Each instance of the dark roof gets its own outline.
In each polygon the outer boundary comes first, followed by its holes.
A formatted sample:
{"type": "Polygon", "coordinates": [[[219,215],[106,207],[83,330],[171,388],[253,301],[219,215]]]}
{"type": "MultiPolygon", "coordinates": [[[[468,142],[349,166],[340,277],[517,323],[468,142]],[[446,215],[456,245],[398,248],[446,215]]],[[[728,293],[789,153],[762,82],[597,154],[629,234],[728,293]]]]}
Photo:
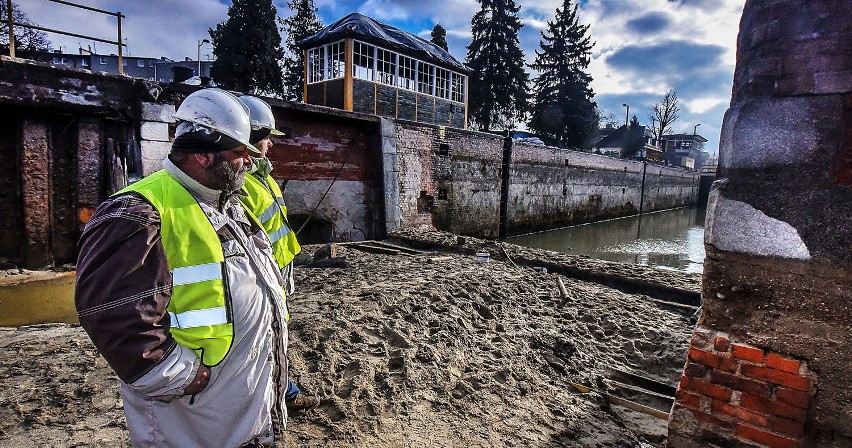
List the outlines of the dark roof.
{"type": "Polygon", "coordinates": [[[358,13],[351,13],[313,35],[303,39],[296,43],[303,49],[314,48],[321,45],[347,37],[353,37],[385,48],[397,50],[408,55],[418,57],[427,61],[467,73],[472,72],[469,68],[457,60],[446,51],[434,44],[417,36],[358,13]]]}
{"type": "Polygon", "coordinates": [[[698,134],[684,133],[677,134],[667,134],[662,137],[663,140],[678,139],[692,140],[702,142],[707,142],[708,140],[702,136],[698,134]]]}

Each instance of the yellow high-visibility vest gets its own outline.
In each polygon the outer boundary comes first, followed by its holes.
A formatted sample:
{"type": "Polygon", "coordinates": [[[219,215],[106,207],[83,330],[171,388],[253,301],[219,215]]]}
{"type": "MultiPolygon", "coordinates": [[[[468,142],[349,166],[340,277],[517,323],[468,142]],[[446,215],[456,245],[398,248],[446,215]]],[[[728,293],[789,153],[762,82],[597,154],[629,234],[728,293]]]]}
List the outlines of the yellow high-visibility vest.
{"type": "Polygon", "coordinates": [[[186,189],[165,170],[161,170],[129,186],[117,193],[136,192],[145,197],[159,212],[161,222],[160,233],[172,279],[171,297],[167,310],[171,318],[170,332],[178,343],[195,351],[206,366],[214,366],[221,362],[229,352],[233,339],[233,319],[225,275],[224,255],[219,237],[197,201],[186,189]]]}
{"type": "Polygon", "coordinates": [[[267,235],[273,247],[273,253],[279,268],[283,268],[290,263],[301,250],[294,231],[291,228],[287,219],[287,209],[283,199],[281,191],[278,185],[272,177],[268,175],[263,179],[259,179],[251,174],[246,174],[243,188],[247,195],[240,198],[249,211],[257,218],[267,235]]]}

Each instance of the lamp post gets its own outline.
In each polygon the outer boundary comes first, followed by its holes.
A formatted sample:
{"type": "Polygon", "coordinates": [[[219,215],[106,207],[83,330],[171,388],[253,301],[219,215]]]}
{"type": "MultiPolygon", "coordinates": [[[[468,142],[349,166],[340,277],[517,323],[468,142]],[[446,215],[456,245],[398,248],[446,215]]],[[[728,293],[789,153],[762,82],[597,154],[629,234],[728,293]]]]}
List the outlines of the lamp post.
{"type": "Polygon", "coordinates": [[[627,104],[623,104],[624,107],[626,107],[625,128],[626,127],[628,126],[629,116],[629,105],[627,104]]]}
{"type": "Polygon", "coordinates": [[[700,123],[699,123],[695,125],[693,131],[693,137],[697,136],[696,135],[696,133],[697,127],[701,125],[700,123]]]}
{"type": "Polygon", "coordinates": [[[205,43],[209,43],[211,42],[207,39],[203,39],[203,40],[198,41],[197,50],[198,72],[199,79],[202,75],[201,70],[200,47],[205,43]]]}

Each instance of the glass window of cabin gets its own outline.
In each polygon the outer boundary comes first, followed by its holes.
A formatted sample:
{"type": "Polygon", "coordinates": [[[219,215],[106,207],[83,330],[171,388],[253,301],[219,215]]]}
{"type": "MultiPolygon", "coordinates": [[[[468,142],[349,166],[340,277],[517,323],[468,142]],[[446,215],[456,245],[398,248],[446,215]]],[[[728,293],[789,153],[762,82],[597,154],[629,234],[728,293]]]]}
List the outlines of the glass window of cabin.
{"type": "Polygon", "coordinates": [[[416,88],[416,60],[399,54],[398,59],[399,68],[398,69],[397,86],[401,88],[414,91],[416,88]]]}
{"type": "Polygon", "coordinates": [[[99,61],[101,65],[106,65],[107,63],[107,58],[105,57],[101,57],[100,56],[99,61]]]}
{"type": "Polygon", "coordinates": [[[140,59],[138,60],[137,61],[137,67],[145,67],[145,60],[140,59]]]}
{"type": "Polygon", "coordinates": [[[359,41],[355,41],[353,47],[353,76],[357,78],[371,81],[373,80],[374,66],[374,47],[359,41]]]}
{"type": "Polygon", "coordinates": [[[308,67],[308,82],[313,83],[318,82],[323,80],[324,62],[324,47],[319,47],[317,48],[308,49],[308,59],[307,63],[308,67]]]}
{"type": "Polygon", "coordinates": [[[325,79],[334,79],[343,77],[345,73],[345,46],[343,41],[333,43],[328,45],[326,50],[327,58],[327,66],[328,73],[325,79]]]}
{"type": "Polygon", "coordinates": [[[435,67],[433,65],[421,62],[418,65],[418,92],[432,95],[433,79],[433,71],[435,67]]]}
{"type": "Polygon", "coordinates": [[[435,91],[434,95],[438,97],[443,98],[449,99],[449,93],[450,89],[449,78],[450,73],[449,70],[443,69],[436,66],[435,75],[436,80],[435,87],[435,91]]]}
{"type": "Polygon", "coordinates": [[[465,102],[465,76],[457,73],[451,73],[452,77],[452,101],[461,102],[465,102]]]}
{"type": "Polygon", "coordinates": [[[376,81],[382,83],[392,85],[394,84],[394,77],[396,62],[396,53],[381,48],[377,48],[376,51],[377,73],[376,71],[377,76],[376,81]]]}

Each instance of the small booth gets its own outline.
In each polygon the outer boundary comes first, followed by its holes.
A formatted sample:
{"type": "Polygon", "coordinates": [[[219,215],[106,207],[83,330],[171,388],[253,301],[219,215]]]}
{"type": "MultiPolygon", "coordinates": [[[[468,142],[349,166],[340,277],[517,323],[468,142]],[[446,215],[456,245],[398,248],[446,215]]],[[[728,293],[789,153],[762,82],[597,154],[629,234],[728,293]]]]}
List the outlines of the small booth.
{"type": "Polygon", "coordinates": [[[352,13],[313,35],[298,42],[305,54],[304,103],[431,124],[465,128],[467,123],[467,98],[469,69],[440,47],[421,38],[358,13],[352,13]]]}

